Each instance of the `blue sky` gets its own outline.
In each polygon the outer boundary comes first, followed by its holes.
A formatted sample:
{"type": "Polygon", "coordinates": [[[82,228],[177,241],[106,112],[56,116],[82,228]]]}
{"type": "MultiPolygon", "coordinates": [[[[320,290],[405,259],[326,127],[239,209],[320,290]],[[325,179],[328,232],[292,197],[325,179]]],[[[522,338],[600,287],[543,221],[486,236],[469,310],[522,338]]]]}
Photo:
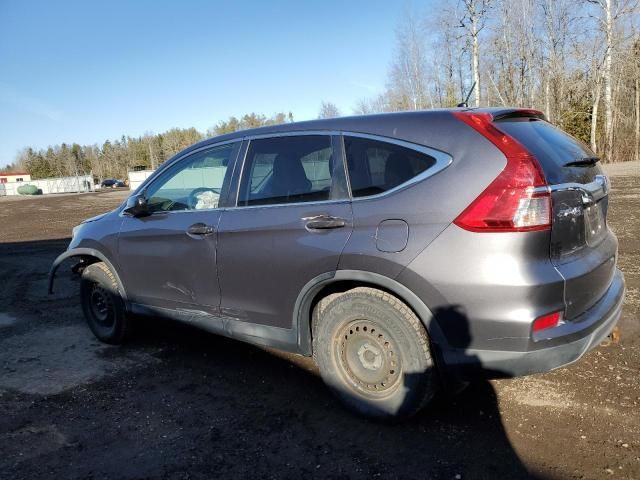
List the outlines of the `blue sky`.
{"type": "Polygon", "coordinates": [[[137,136],[149,131],[158,133],[172,127],[196,127],[203,132],[220,120],[254,111],[268,115],[281,111],[292,111],[296,120],[315,118],[322,100],[333,102],[347,115],[358,100],[382,92],[393,51],[395,27],[407,4],[387,0],[351,1],[177,1],[60,1],[0,0],[0,167],[13,161],[18,150],[28,145],[39,149],[61,142],[91,144],[125,135],[137,136]]]}

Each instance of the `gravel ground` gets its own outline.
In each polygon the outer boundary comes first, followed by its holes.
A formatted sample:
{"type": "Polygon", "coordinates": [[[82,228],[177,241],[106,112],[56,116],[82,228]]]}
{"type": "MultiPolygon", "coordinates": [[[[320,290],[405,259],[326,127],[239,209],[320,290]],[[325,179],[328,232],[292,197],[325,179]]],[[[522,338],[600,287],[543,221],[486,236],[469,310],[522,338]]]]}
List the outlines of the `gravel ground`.
{"type": "Polygon", "coordinates": [[[46,276],[52,260],[66,247],[70,230],[80,220],[115,207],[127,195],[124,191],[28,198],[0,198],[0,370],[0,478],[292,478],[559,478],[640,478],[640,204],[640,176],[614,176],[609,220],[620,240],[620,266],[625,273],[628,287],[620,343],[595,349],[573,366],[542,375],[474,384],[456,398],[443,398],[408,423],[378,424],[359,418],[344,410],[323,385],[312,362],[307,359],[251,346],[157,319],[139,320],[136,337],[124,347],[100,345],[84,324],[78,302],[78,282],[68,273],[61,274],[54,297],[46,294],[46,276]]]}
{"type": "Polygon", "coordinates": [[[604,164],[603,167],[605,171],[608,175],[612,177],[617,176],[636,176],[640,175],[640,161],[626,161],[628,162],[623,162],[608,164],[604,164]]]}

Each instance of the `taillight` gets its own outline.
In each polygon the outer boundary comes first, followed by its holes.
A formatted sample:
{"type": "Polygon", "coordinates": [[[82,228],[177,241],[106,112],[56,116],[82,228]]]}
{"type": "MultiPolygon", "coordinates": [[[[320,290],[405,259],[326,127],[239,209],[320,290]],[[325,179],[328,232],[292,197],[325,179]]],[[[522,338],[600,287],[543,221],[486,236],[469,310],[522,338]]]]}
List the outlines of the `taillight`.
{"type": "Polygon", "coordinates": [[[532,325],[532,331],[535,332],[554,327],[558,325],[561,319],[561,312],[555,312],[535,319],[532,325]]]}
{"type": "Polygon", "coordinates": [[[492,122],[492,114],[475,112],[453,112],[456,117],[473,128],[494,144],[506,157],[508,163],[498,176],[456,219],[453,223],[464,229],[476,232],[507,232],[545,230],[551,227],[551,194],[545,189],[546,183],[544,175],[538,162],[532,154],[516,140],[499,130],[492,122]]]}

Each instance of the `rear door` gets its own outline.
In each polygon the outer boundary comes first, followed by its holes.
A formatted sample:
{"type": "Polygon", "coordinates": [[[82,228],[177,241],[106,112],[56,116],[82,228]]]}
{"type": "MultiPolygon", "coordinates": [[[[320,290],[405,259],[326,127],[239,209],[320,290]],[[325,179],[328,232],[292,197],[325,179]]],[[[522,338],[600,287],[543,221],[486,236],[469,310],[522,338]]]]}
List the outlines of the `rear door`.
{"type": "Polygon", "coordinates": [[[294,307],[298,295],[307,282],[319,275],[336,270],[340,255],[352,231],[352,216],[340,146],[335,137],[324,134],[303,134],[256,139],[249,141],[238,189],[237,207],[224,210],[218,229],[218,267],[222,296],[221,308],[223,315],[236,320],[290,329],[294,307]]]}
{"type": "Polygon", "coordinates": [[[566,318],[571,319],[582,313],[598,301],[608,289],[614,275],[617,250],[617,240],[607,226],[608,192],[608,181],[597,162],[597,157],[586,145],[543,120],[537,118],[517,117],[497,121],[499,128],[523,144],[539,160],[551,190],[553,210],[550,255],[551,261],[565,279],[565,292],[566,318]]]}

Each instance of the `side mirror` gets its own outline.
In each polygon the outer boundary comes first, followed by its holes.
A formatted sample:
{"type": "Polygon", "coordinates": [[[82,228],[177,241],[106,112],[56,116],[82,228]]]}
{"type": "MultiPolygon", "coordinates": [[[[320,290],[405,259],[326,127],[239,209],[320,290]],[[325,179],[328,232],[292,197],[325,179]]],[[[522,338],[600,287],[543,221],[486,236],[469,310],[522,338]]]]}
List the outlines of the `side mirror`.
{"type": "Polygon", "coordinates": [[[150,210],[149,212],[147,201],[143,193],[128,198],[123,212],[128,215],[135,217],[141,217],[145,216],[150,215],[150,210]]]}

